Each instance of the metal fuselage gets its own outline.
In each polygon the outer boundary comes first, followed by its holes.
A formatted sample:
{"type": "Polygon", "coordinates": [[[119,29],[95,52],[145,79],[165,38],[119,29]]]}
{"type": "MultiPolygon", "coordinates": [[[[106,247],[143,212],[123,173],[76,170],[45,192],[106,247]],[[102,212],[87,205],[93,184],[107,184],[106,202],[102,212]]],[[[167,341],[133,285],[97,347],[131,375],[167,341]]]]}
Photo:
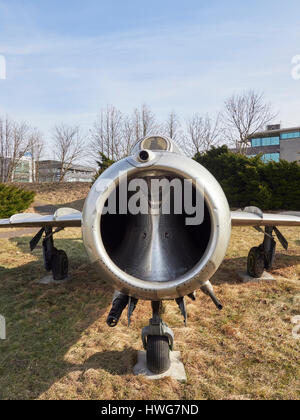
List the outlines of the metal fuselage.
{"type": "MultiPolygon", "coordinates": [[[[168,150],[148,150],[149,158],[145,162],[140,159],[140,154],[143,149],[142,141],[135,146],[131,156],[114,164],[100,176],[93,186],[86,200],[82,217],[82,230],[85,247],[92,263],[96,264],[100,276],[124,294],[138,299],[158,301],[186,296],[207,283],[223,261],[228,245],[231,233],[231,214],[225,194],[217,181],[206,169],[193,160],[185,156],[168,138],[168,150]],[[200,224],[192,225],[186,224],[187,213],[179,214],[171,207],[170,214],[163,214],[160,210],[146,214],[129,214],[124,211],[124,203],[129,201],[134,193],[125,189],[131,180],[143,180],[147,183],[154,179],[180,180],[183,185],[186,179],[193,184],[194,196],[198,194],[203,199],[203,219],[200,224]],[[111,214],[103,212],[112,196],[117,209],[111,214]]],[[[148,196],[148,201],[151,202],[152,197],[148,196]]]]}

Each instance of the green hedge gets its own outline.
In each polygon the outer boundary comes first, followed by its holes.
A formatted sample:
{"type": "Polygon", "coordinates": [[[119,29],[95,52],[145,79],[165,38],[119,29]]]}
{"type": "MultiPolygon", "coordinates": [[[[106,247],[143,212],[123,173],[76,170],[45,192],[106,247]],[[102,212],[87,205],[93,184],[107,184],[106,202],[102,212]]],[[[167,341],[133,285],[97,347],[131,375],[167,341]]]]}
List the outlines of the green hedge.
{"type": "Polygon", "coordinates": [[[108,158],[105,154],[100,152],[99,154],[100,160],[98,161],[97,162],[99,168],[94,178],[94,181],[96,181],[101,174],[113,164],[115,163],[115,161],[108,158]]]}
{"type": "Polygon", "coordinates": [[[35,193],[31,191],[26,191],[12,185],[0,184],[0,218],[8,218],[15,214],[21,213],[27,209],[34,201],[35,193]]]}
{"type": "Polygon", "coordinates": [[[241,208],[252,205],[260,208],[264,210],[300,210],[300,165],[296,162],[291,163],[286,161],[264,163],[259,155],[251,158],[238,154],[230,152],[226,146],[214,148],[204,154],[197,154],[194,159],[209,170],[216,178],[223,188],[231,207],[236,207],[241,208]]]}

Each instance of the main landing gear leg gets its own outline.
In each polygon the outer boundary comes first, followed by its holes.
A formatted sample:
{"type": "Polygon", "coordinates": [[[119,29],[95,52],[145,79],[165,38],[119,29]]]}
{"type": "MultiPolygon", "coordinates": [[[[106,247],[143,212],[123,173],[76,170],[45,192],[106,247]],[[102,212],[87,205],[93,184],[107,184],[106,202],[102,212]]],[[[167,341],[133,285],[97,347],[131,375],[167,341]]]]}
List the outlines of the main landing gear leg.
{"type": "Polygon", "coordinates": [[[247,267],[247,271],[250,276],[256,278],[260,278],[263,274],[265,270],[271,270],[274,263],[275,258],[276,246],[276,242],[273,236],[274,227],[266,227],[264,232],[260,228],[256,230],[264,233],[264,240],[262,244],[258,247],[255,247],[251,249],[248,256],[247,267]]]}
{"type": "Polygon", "coordinates": [[[64,228],[58,228],[53,233],[52,227],[45,227],[39,231],[37,235],[30,241],[30,247],[32,252],[36,247],[44,234],[45,236],[42,243],[43,250],[44,266],[47,272],[52,271],[53,275],[53,279],[60,281],[66,279],[68,276],[68,258],[66,253],[62,250],[57,250],[54,245],[53,235],[60,231],[64,228]]]}

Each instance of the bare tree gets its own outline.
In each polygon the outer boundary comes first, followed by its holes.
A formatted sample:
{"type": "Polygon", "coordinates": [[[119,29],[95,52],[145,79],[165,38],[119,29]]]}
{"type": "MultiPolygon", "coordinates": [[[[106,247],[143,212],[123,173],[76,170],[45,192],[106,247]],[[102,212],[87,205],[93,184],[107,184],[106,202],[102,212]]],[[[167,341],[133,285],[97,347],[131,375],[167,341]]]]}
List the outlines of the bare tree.
{"type": "Polygon", "coordinates": [[[270,104],[265,103],[264,94],[250,90],[240,94],[234,94],[225,101],[225,110],[223,114],[223,118],[225,134],[230,143],[235,145],[238,152],[242,153],[246,153],[250,138],[257,132],[263,129],[265,125],[271,122],[278,114],[273,112],[270,104]]]}
{"type": "Polygon", "coordinates": [[[139,108],[136,108],[131,115],[123,115],[118,109],[111,105],[108,105],[105,109],[101,111],[91,131],[91,140],[90,144],[93,157],[99,160],[99,153],[103,154],[110,160],[118,160],[128,155],[136,142],[142,138],[154,132],[158,126],[155,116],[148,106],[144,104],[139,108]]]}
{"type": "Polygon", "coordinates": [[[185,139],[184,148],[188,154],[193,155],[209,150],[212,146],[217,144],[218,142],[220,131],[219,116],[213,121],[208,115],[202,116],[198,114],[194,114],[191,118],[187,120],[186,129],[187,133],[185,139]]]}
{"type": "Polygon", "coordinates": [[[105,156],[111,160],[117,160],[121,158],[123,151],[121,143],[122,139],[122,124],[123,118],[121,112],[113,106],[109,105],[105,109],[101,110],[97,120],[94,125],[93,129],[91,131],[91,145],[92,153],[94,157],[99,158],[99,153],[103,153],[105,156]]]}
{"type": "Polygon", "coordinates": [[[0,156],[1,162],[0,169],[1,181],[2,183],[7,181],[7,177],[10,161],[10,147],[11,139],[12,123],[7,116],[4,118],[0,117],[0,156]]]}
{"type": "Polygon", "coordinates": [[[122,145],[123,153],[124,157],[129,155],[132,148],[136,142],[135,127],[134,121],[133,121],[132,117],[126,116],[123,121],[122,138],[122,145]]]}
{"type": "Polygon", "coordinates": [[[60,163],[59,183],[63,181],[66,174],[71,168],[71,166],[77,162],[85,156],[85,152],[86,148],[85,140],[80,131],[79,127],[74,127],[68,126],[62,123],[61,125],[54,127],[54,131],[53,135],[54,141],[54,156],[60,163]]]}
{"type": "Polygon", "coordinates": [[[43,135],[36,127],[32,132],[29,139],[29,149],[31,157],[31,177],[33,182],[38,182],[39,180],[39,165],[45,146],[43,135]]]}
{"type": "Polygon", "coordinates": [[[146,104],[143,104],[140,109],[136,108],[134,111],[132,120],[134,125],[135,140],[137,141],[146,136],[153,134],[159,127],[154,114],[146,104]]]}
{"type": "Polygon", "coordinates": [[[180,128],[180,123],[178,118],[175,112],[173,110],[168,116],[166,121],[163,127],[164,129],[164,131],[169,138],[175,141],[178,140],[180,128]]]}
{"type": "Polygon", "coordinates": [[[27,124],[23,122],[19,123],[7,117],[3,118],[0,118],[0,160],[1,158],[0,173],[2,182],[9,182],[13,181],[14,173],[21,160],[28,151],[29,147],[29,140],[30,130],[27,124]]]}
{"type": "Polygon", "coordinates": [[[189,146],[188,148],[188,140],[181,126],[180,120],[179,119],[177,115],[174,111],[171,111],[168,116],[165,122],[162,126],[163,132],[166,135],[171,139],[176,142],[179,147],[184,151],[188,153],[192,152],[191,151],[189,146]]]}

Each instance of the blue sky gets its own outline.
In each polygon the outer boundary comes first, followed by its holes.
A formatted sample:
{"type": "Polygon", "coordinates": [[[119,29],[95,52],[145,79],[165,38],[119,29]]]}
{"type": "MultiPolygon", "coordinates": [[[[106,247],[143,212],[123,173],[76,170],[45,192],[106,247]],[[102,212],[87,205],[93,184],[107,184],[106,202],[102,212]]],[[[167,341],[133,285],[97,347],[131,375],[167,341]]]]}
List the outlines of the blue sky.
{"type": "Polygon", "coordinates": [[[7,114],[42,129],[49,138],[52,126],[63,121],[81,126],[86,129],[92,125],[99,110],[108,103],[114,104],[125,112],[145,102],[163,119],[170,110],[175,110],[183,119],[194,112],[215,114],[221,109],[225,98],[230,94],[252,88],[264,91],[267,100],[273,103],[275,109],[279,111],[279,119],[285,125],[300,125],[300,80],[295,80],[291,77],[292,57],[300,53],[300,2],[292,0],[254,0],[250,1],[220,0],[201,1],[183,0],[139,0],[88,0],[84,2],[77,0],[0,0],[0,55],[5,56],[7,64],[7,80],[0,80],[0,114],[7,114]]]}

